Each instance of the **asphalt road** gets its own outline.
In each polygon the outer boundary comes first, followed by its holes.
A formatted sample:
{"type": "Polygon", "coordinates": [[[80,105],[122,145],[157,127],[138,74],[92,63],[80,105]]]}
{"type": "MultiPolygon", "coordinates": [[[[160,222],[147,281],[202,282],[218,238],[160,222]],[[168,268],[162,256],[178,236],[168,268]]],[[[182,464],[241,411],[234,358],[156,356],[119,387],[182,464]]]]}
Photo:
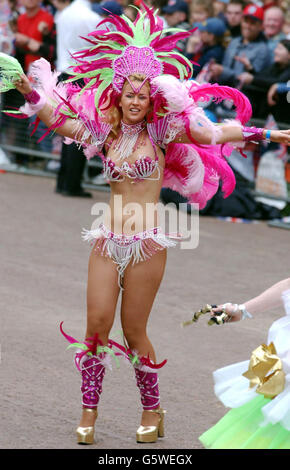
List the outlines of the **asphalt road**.
{"type": "MultiPolygon", "coordinates": [[[[74,431],[80,416],[80,378],[73,364],[73,352],[59,332],[59,323],[64,320],[64,328],[70,335],[82,340],[85,331],[87,266],[90,247],[80,239],[83,226],[89,228],[92,222],[91,207],[93,203],[108,200],[108,193],[95,191],[93,200],[66,198],[54,193],[54,180],[6,173],[0,175],[0,204],[1,238],[0,248],[1,362],[0,449],[85,449],[75,443],[74,431]]],[[[284,312],[274,311],[246,321],[221,327],[208,327],[204,319],[186,328],[180,328],[181,322],[191,318],[193,312],[206,303],[243,302],[280,280],[289,276],[289,231],[268,227],[266,223],[250,224],[234,224],[210,218],[200,218],[200,242],[195,250],[169,249],[165,276],[150,317],[149,334],[160,361],[167,357],[168,363],[160,372],[160,387],[163,408],[167,408],[165,438],[146,448],[161,449],[202,449],[197,437],[225,414],[226,410],[214,395],[212,373],[215,369],[237,361],[248,359],[252,350],[267,339],[268,327],[284,312]]],[[[96,443],[90,449],[133,449],[141,447],[135,441],[135,433],[139,424],[141,409],[133,371],[125,362],[121,362],[119,370],[115,367],[106,373],[96,429],[96,443]]],[[[117,313],[113,333],[121,329],[117,313]]]]}

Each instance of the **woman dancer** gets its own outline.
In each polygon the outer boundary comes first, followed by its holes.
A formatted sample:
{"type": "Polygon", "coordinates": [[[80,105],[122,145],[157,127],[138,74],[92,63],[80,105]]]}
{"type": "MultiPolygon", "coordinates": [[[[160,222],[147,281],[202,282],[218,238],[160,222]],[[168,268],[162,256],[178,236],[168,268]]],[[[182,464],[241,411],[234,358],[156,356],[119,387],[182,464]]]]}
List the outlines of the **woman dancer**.
{"type": "Polygon", "coordinates": [[[84,88],[68,83],[56,84],[57,76],[52,75],[46,62],[42,59],[36,62],[32,76],[37,89],[32,89],[30,82],[22,74],[15,86],[27,99],[22,111],[27,115],[36,114],[50,129],[84,146],[88,158],[97,153],[102,153],[105,177],[111,182],[110,210],[105,224],[84,233],[84,238],[95,243],[89,261],[87,297],[87,321],[86,340],[82,345],[62,331],[68,341],[81,347],[82,351],[76,353],[76,364],[82,375],[83,411],[77,434],[79,443],[93,443],[94,427],[104,373],[112,352],[124,353],[133,363],[144,412],[136,436],[138,442],[153,442],[164,435],[163,422],[164,412],[160,406],[157,368],[165,364],[156,364],[155,352],[146,332],[149,315],[165,269],[167,247],[173,246],[175,242],[164,234],[159,226],[157,213],[152,207],[158,200],[162,185],[178,191],[190,201],[204,206],[217,190],[221,179],[225,197],[231,193],[235,184],[234,176],[223,154],[230,154],[232,146],[223,144],[230,142],[258,141],[267,137],[274,141],[290,143],[290,132],[243,127],[251,115],[251,107],[247,98],[235,89],[213,85],[200,85],[188,80],[192,74],[192,64],[174,49],[178,41],[187,37],[192,33],[170,29],[171,36],[165,37],[166,33],[155,12],[144,5],[144,13],[139,12],[134,23],[125,17],[111,16],[100,23],[97,30],[88,36],[89,48],[74,55],[76,63],[72,70],[73,80],[84,80],[84,88]],[[218,99],[233,99],[237,109],[237,121],[217,126],[210,122],[197,104],[198,100],[209,100],[212,96],[218,99]],[[129,348],[124,348],[109,339],[120,289],[122,289],[121,318],[123,333],[129,348]],[[133,233],[128,228],[128,216],[122,209],[129,203],[138,203],[138,224],[133,233]],[[117,196],[122,196],[122,208],[115,211],[117,196]]]}
{"type": "Polygon", "coordinates": [[[205,447],[213,449],[271,449],[275,448],[284,449],[290,449],[290,350],[289,344],[290,324],[290,277],[277,283],[256,297],[240,305],[227,303],[212,310],[215,315],[222,310],[228,315],[227,322],[237,321],[279,307],[285,307],[286,315],[273,323],[269,331],[267,343],[260,346],[253,352],[250,361],[244,361],[217,370],[213,373],[215,384],[215,393],[226,407],[232,408],[218,423],[201,435],[199,439],[205,447]]]}

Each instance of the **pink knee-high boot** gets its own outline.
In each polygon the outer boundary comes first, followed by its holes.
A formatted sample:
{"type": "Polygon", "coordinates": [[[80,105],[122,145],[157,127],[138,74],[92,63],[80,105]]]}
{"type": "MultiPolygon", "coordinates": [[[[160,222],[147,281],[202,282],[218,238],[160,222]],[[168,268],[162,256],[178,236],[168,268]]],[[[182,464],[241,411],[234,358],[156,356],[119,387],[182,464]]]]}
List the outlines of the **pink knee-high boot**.
{"type": "MultiPolygon", "coordinates": [[[[102,344],[96,335],[92,338],[87,339],[82,345],[76,340],[64,332],[61,323],[60,328],[62,333],[72,346],[77,347],[78,349],[75,355],[75,364],[81,374],[82,380],[81,388],[82,396],[82,406],[87,412],[91,412],[95,414],[95,418],[97,418],[97,408],[102,390],[102,384],[106,367],[111,368],[110,355],[103,350],[105,349],[109,350],[108,347],[98,347],[102,344]]],[[[94,426],[83,427],[79,426],[76,431],[79,444],[92,444],[94,441],[94,426]]]]}
{"type": "Polygon", "coordinates": [[[103,353],[103,357],[97,356],[93,356],[86,359],[82,361],[81,368],[82,383],[81,387],[82,397],[82,402],[83,408],[96,408],[98,405],[101,393],[102,393],[102,384],[106,369],[105,365],[106,355],[103,353]]]}
{"type": "Polygon", "coordinates": [[[157,370],[144,365],[137,365],[135,368],[135,372],[137,384],[140,391],[142,407],[144,411],[159,414],[158,426],[145,426],[141,425],[137,430],[136,437],[137,442],[146,442],[152,443],[157,441],[158,437],[164,437],[164,415],[166,411],[160,408],[160,398],[158,382],[159,382],[157,370]]]}
{"type": "Polygon", "coordinates": [[[160,400],[158,382],[158,375],[156,370],[162,367],[168,361],[164,360],[161,364],[155,364],[147,357],[139,357],[126,346],[121,345],[115,341],[109,340],[108,344],[111,348],[115,347],[120,352],[116,353],[119,354],[134,364],[134,368],[136,377],[137,385],[140,391],[141,397],[141,401],[144,411],[146,411],[158,414],[158,426],[140,426],[137,431],[136,438],[137,442],[156,442],[159,437],[164,437],[164,415],[166,411],[160,408],[160,400]]]}
{"type": "Polygon", "coordinates": [[[141,402],[144,410],[152,410],[160,408],[160,398],[159,394],[158,377],[158,373],[146,366],[137,367],[135,369],[135,373],[138,389],[139,387],[141,398],[141,402]]]}

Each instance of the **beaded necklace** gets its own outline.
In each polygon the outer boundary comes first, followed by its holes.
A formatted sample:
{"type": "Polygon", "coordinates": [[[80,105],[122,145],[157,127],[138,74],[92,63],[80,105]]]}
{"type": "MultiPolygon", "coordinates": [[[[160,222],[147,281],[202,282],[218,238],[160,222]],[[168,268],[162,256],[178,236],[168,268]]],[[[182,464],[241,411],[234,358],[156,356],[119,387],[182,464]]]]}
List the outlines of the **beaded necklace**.
{"type": "Polygon", "coordinates": [[[128,158],[134,151],[137,147],[138,138],[141,132],[145,129],[146,125],[145,119],[144,121],[134,124],[127,124],[121,121],[121,134],[114,146],[114,150],[116,150],[120,155],[118,159],[124,160],[128,158]]]}

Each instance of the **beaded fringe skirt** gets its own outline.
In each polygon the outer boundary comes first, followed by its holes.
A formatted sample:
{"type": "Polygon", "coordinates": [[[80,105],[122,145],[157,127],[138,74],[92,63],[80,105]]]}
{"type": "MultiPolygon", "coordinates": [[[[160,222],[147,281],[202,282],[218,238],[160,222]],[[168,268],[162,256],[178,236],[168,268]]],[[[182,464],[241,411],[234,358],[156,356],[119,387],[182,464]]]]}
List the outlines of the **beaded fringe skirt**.
{"type": "Polygon", "coordinates": [[[176,246],[176,241],[172,239],[178,237],[164,234],[160,226],[133,235],[117,234],[111,231],[102,223],[96,230],[82,230],[82,236],[83,240],[91,242],[91,245],[94,245],[94,250],[104,256],[108,256],[116,263],[119,276],[119,284],[122,289],[124,273],[127,266],[132,260],[132,264],[151,258],[156,252],[165,248],[176,246]]]}

